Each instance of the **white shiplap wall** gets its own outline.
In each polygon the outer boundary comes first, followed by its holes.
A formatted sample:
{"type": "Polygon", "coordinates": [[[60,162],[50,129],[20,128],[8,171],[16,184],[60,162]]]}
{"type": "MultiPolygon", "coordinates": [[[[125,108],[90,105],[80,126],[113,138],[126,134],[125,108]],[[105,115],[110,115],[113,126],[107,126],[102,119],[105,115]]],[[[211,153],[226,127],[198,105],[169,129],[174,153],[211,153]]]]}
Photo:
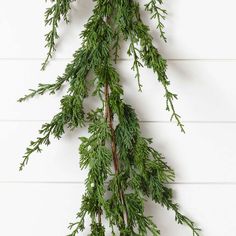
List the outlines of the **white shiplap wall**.
{"type": "MultiPolygon", "coordinates": [[[[174,124],[169,123],[169,115],[165,111],[162,88],[150,70],[142,69],[143,94],[137,92],[137,85],[130,67],[131,63],[124,50],[118,67],[125,87],[125,99],[135,107],[141,120],[141,125],[145,135],[154,138],[154,145],[165,154],[168,162],[176,171],[176,181],[172,186],[175,190],[175,199],[180,203],[182,211],[195,220],[203,230],[202,236],[235,236],[236,188],[236,92],[236,44],[235,15],[236,2],[232,0],[197,0],[168,0],[166,5],[169,15],[166,25],[167,29],[168,45],[159,42],[154,23],[149,21],[147,15],[143,18],[151,25],[152,33],[165,57],[169,59],[169,68],[168,73],[174,89],[181,99],[176,103],[176,107],[185,122],[187,134],[183,135],[174,124]]],[[[1,82],[0,105],[0,161],[0,235],[7,236],[66,236],[68,222],[73,221],[80,204],[86,172],[80,170],[78,163],[78,135],[86,135],[86,129],[66,134],[61,141],[56,141],[40,155],[35,154],[24,172],[18,173],[20,158],[29,142],[34,137],[43,121],[49,120],[58,109],[60,93],[54,97],[44,96],[24,104],[17,104],[16,100],[30,88],[34,88],[40,82],[54,81],[57,75],[63,72],[65,66],[80,43],[78,35],[91,12],[92,0],[80,0],[73,8],[73,22],[67,27],[62,27],[63,36],[60,40],[56,57],[46,72],[40,72],[40,65],[45,54],[43,36],[45,32],[43,20],[43,13],[47,4],[43,1],[22,0],[0,1],[0,72],[1,82]]],[[[175,224],[173,214],[148,202],[146,212],[151,214],[159,225],[163,236],[188,236],[192,233],[184,227],[175,224]]]]}

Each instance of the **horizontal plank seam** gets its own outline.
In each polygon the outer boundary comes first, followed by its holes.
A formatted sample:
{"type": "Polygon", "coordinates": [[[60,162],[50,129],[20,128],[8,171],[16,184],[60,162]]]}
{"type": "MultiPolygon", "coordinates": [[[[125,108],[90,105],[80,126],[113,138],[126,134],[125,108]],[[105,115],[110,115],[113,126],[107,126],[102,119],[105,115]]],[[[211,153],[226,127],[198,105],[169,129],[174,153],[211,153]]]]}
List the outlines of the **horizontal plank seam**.
{"type": "MultiPolygon", "coordinates": [[[[212,62],[236,62],[236,58],[221,58],[223,59],[217,58],[218,59],[210,58],[166,58],[167,61],[195,61],[212,62]]],[[[18,57],[14,58],[0,58],[0,61],[36,61],[42,61],[45,59],[43,58],[19,58],[21,57],[17,58],[18,57]]],[[[64,61],[71,60],[74,58],[56,58],[51,61],[51,62],[60,61],[64,61]]],[[[130,58],[119,58],[118,61],[131,61],[134,59],[130,58]]]]}
{"type": "MultiPolygon", "coordinates": [[[[85,183],[85,181],[0,181],[0,184],[81,184],[81,185],[85,183]]],[[[236,185],[236,182],[174,182],[172,183],[166,183],[166,185],[236,185]]],[[[108,182],[104,183],[107,184],[107,183],[108,182]]]]}
{"type": "MultiPolygon", "coordinates": [[[[236,124],[236,121],[206,121],[208,120],[204,121],[184,121],[184,120],[181,122],[188,124],[192,124],[190,123],[197,124],[236,124]]],[[[38,123],[48,122],[51,120],[13,120],[9,119],[9,120],[2,119],[2,121],[0,118],[0,122],[5,123],[16,122],[14,123],[20,122],[25,123],[29,122],[29,123],[33,122],[38,123]]],[[[176,122],[166,121],[156,120],[158,121],[148,120],[140,120],[139,123],[161,123],[166,124],[164,123],[171,124],[176,124],[176,122]]]]}

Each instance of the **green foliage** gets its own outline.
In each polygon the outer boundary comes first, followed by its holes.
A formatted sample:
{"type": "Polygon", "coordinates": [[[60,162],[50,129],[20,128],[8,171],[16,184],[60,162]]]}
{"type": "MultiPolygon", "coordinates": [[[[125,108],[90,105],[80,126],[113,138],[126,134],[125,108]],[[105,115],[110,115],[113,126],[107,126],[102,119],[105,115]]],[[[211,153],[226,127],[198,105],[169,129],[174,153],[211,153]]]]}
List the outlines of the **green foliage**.
{"type": "MultiPolygon", "coordinates": [[[[166,99],[166,109],[171,112],[171,119],[175,119],[183,132],[184,131],[180,116],[176,113],[173,102],[178,96],[169,90],[170,82],[166,74],[167,64],[153,43],[148,26],[144,24],[140,16],[139,4],[132,0],[94,0],[95,6],[92,15],[89,19],[81,36],[83,40],[81,47],[75,52],[72,62],[68,64],[63,75],[58,77],[54,84],[39,84],[38,89],[31,89],[30,93],[19,99],[19,103],[39,95],[47,93],[54,94],[66,83],[68,87],[67,92],[60,101],[60,112],[54,116],[51,122],[44,124],[40,130],[40,136],[29,144],[20,167],[21,171],[28,162],[31,155],[35,152],[40,152],[43,145],[49,145],[51,136],[60,140],[66,128],[73,129],[84,126],[86,121],[89,123],[89,136],[80,138],[81,143],[79,148],[81,169],[88,169],[88,175],[85,182],[85,192],[82,199],[80,210],[77,215],[77,221],[70,224],[71,236],[75,236],[85,229],[85,218],[90,217],[90,236],[107,236],[105,220],[112,231],[112,236],[118,235],[123,236],[146,236],[150,234],[154,236],[159,236],[160,232],[152,217],[144,214],[145,201],[150,198],[155,202],[168,209],[174,211],[177,223],[186,225],[192,230],[193,236],[199,236],[199,229],[195,226],[194,222],[182,214],[179,210],[179,206],[173,200],[172,189],[166,186],[174,180],[174,172],[165,161],[163,156],[152,147],[152,140],[143,136],[140,128],[139,121],[134,109],[123,100],[124,91],[120,82],[120,78],[115,65],[118,61],[121,39],[129,42],[128,54],[133,57],[133,64],[132,69],[138,82],[139,91],[142,87],[140,73],[140,68],[145,66],[153,70],[164,89],[164,95],[166,99]],[[84,109],[84,101],[90,93],[98,98],[102,106],[85,114],[84,109]],[[87,79],[89,72],[93,75],[92,82],[87,79]],[[113,122],[116,117],[117,122],[113,122]]],[[[58,24],[62,18],[67,22],[71,1],[67,0],[55,0],[46,12],[46,24],[52,26],[51,31],[45,36],[49,51],[43,69],[55,50],[58,24]]],[[[151,18],[156,19],[161,38],[166,41],[163,22],[167,12],[161,7],[163,0],[151,0],[145,6],[145,10],[151,14],[151,18]]]]}
{"type": "Polygon", "coordinates": [[[45,35],[46,45],[44,46],[48,48],[48,51],[47,56],[42,66],[42,70],[44,70],[45,69],[50,58],[52,58],[53,54],[53,53],[56,49],[56,45],[55,41],[59,38],[58,32],[57,31],[58,25],[62,18],[67,23],[69,23],[68,14],[71,8],[70,5],[72,1],[73,0],[52,0],[53,4],[49,9],[48,7],[45,13],[45,26],[49,25],[51,28],[49,32],[45,35]]]}
{"type": "Polygon", "coordinates": [[[164,26],[163,22],[162,21],[166,19],[167,11],[161,7],[159,6],[163,4],[163,0],[151,0],[150,2],[145,5],[145,10],[151,13],[152,14],[151,18],[153,19],[157,19],[157,29],[159,29],[160,35],[161,38],[166,42],[167,42],[167,38],[165,37],[164,26]]]}

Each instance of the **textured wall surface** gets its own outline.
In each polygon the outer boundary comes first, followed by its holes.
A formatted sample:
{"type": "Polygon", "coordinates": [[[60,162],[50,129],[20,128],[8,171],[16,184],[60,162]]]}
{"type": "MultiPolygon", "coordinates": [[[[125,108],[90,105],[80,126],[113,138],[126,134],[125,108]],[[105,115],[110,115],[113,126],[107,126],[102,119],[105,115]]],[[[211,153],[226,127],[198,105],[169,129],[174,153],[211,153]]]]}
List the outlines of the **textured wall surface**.
{"type": "MultiPolygon", "coordinates": [[[[180,96],[175,105],[185,124],[187,134],[181,134],[175,124],[169,122],[169,115],[166,111],[162,87],[149,69],[141,69],[143,88],[143,93],[137,92],[137,83],[130,68],[132,61],[126,54],[125,45],[118,66],[125,89],[125,100],[136,108],[141,121],[141,126],[146,137],[153,137],[154,145],[165,155],[168,162],[176,171],[176,180],[172,185],[175,191],[175,198],[180,204],[182,211],[197,222],[203,230],[202,236],[236,236],[235,220],[236,208],[236,85],[236,16],[235,12],[236,2],[232,0],[197,0],[168,0],[166,5],[169,15],[166,23],[167,45],[159,41],[154,22],[150,21],[147,16],[143,16],[146,23],[150,24],[152,34],[169,63],[168,73],[172,88],[180,96]]],[[[23,104],[16,103],[17,98],[26,93],[28,88],[34,88],[40,82],[54,81],[57,75],[61,74],[66,64],[80,44],[79,34],[91,13],[93,4],[91,0],[80,0],[73,6],[72,21],[70,25],[61,29],[62,36],[59,42],[57,54],[45,73],[40,71],[40,65],[46,53],[44,46],[44,35],[46,31],[43,20],[44,11],[47,4],[42,0],[0,1],[0,75],[1,79],[0,110],[0,236],[65,236],[68,232],[67,227],[69,222],[73,221],[80,205],[86,171],[80,171],[78,151],[79,142],[78,137],[86,134],[86,129],[78,130],[67,134],[59,141],[54,139],[52,144],[39,155],[33,155],[29,164],[23,172],[19,173],[18,168],[23,153],[30,140],[37,137],[37,131],[43,122],[49,120],[59,108],[59,100],[63,92],[51,97],[46,95],[23,104]]],[[[147,214],[154,215],[154,219],[158,224],[163,236],[191,236],[191,231],[176,224],[172,213],[155,205],[149,201],[146,208],[147,214]]],[[[92,99],[89,104],[94,105],[92,99]]],[[[87,235],[85,231],[82,235],[87,235]]]]}

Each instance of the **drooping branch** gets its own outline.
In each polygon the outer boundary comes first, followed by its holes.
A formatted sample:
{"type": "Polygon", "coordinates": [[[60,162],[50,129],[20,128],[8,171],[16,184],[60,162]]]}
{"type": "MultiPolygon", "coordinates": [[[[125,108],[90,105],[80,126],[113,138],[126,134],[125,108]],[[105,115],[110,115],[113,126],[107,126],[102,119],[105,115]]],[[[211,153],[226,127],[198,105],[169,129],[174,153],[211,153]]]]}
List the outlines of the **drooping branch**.
{"type": "MultiPolygon", "coordinates": [[[[88,169],[88,175],[85,181],[85,192],[82,198],[80,210],[77,215],[77,221],[69,226],[72,231],[69,236],[76,236],[85,229],[85,217],[90,217],[90,236],[101,236],[110,235],[105,227],[107,221],[112,236],[147,236],[149,232],[154,236],[160,236],[160,230],[150,216],[146,216],[144,212],[145,202],[149,197],[157,203],[175,212],[177,223],[186,225],[192,230],[193,236],[199,236],[199,231],[194,222],[182,214],[179,210],[179,206],[173,200],[172,189],[165,185],[174,181],[174,172],[165,161],[163,156],[151,146],[153,140],[143,137],[136,112],[131,105],[126,104],[124,100],[124,93],[118,72],[114,63],[118,63],[120,44],[122,38],[130,43],[128,54],[133,56],[134,60],[132,68],[135,72],[138,83],[141,91],[141,75],[139,69],[145,66],[152,69],[158,80],[163,85],[166,101],[166,109],[171,111],[173,117],[183,132],[183,125],[178,114],[176,113],[173,101],[178,96],[168,90],[170,82],[167,76],[167,62],[161,55],[153,43],[148,26],[144,24],[141,18],[139,4],[133,0],[95,0],[95,6],[92,15],[89,19],[81,36],[83,40],[81,47],[74,55],[74,59],[67,66],[63,75],[57,78],[56,82],[52,84],[40,84],[38,88],[33,90],[18,101],[24,101],[37,95],[42,95],[46,93],[52,94],[61,89],[65,82],[68,86],[67,94],[61,99],[61,111],[55,115],[51,122],[44,124],[39,132],[41,136],[31,143],[23,158],[21,169],[27,164],[30,156],[35,152],[40,151],[43,144],[49,145],[51,136],[60,139],[67,126],[71,130],[85,125],[85,121],[88,121],[88,137],[80,137],[81,143],[79,148],[81,169],[88,169]],[[85,114],[84,110],[84,101],[91,93],[98,98],[103,105],[85,114]],[[87,80],[89,72],[94,77],[92,81],[87,80]]],[[[49,53],[43,65],[43,69],[55,50],[55,41],[58,37],[57,32],[58,24],[63,17],[66,22],[70,8],[71,0],[52,0],[53,6],[46,11],[46,23],[52,27],[46,38],[49,53]]],[[[146,11],[151,13],[153,18],[157,18],[160,37],[166,40],[164,33],[162,20],[165,19],[166,11],[160,7],[164,0],[151,0],[145,6],[146,11]]]]}
{"type": "Polygon", "coordinates": [[[42,70],[46,70],[45,69],[49,61],[52,57],[54,52],[56,51],[56,41],[59,37],[57,30],[59,22],[60,22],[62,18],[66,23],[69,23],[68,14],[71,8],[70,3],[71,5],[72,0],[52,0],[53,4],[49,9],[48,7],[45,13],[45,26],[49,25],[51,28],[50,30],[45,36],[46,45],[44,46],[49,49],[48,50],[47,56],[45,60],[42,65],[42,70]]]}
{"type": "MultiPolygon", "coordinates": [[[[113,125],[113,114],[109,104],[109,84],[107,81],[105,84],[105,90],[104,94],[105,98],[105,118],[109,126],[111,134],[111,145],[113,160],[114,169],[116,177],[118,174],[119,176],[119,167],[120,169],[119,161],[119,157],[117,152],[116,141],[116,136],[115,131],[113,125]]],[[[121,187],[119,183],[117,183],[119,190],[118,189],[119,193],[121,202],[125,209],[122,216],[121,216],[123,220],[124,225],[127,225],[128,223],[128,214],[125,201],[124,192],[121,187]]]]}

